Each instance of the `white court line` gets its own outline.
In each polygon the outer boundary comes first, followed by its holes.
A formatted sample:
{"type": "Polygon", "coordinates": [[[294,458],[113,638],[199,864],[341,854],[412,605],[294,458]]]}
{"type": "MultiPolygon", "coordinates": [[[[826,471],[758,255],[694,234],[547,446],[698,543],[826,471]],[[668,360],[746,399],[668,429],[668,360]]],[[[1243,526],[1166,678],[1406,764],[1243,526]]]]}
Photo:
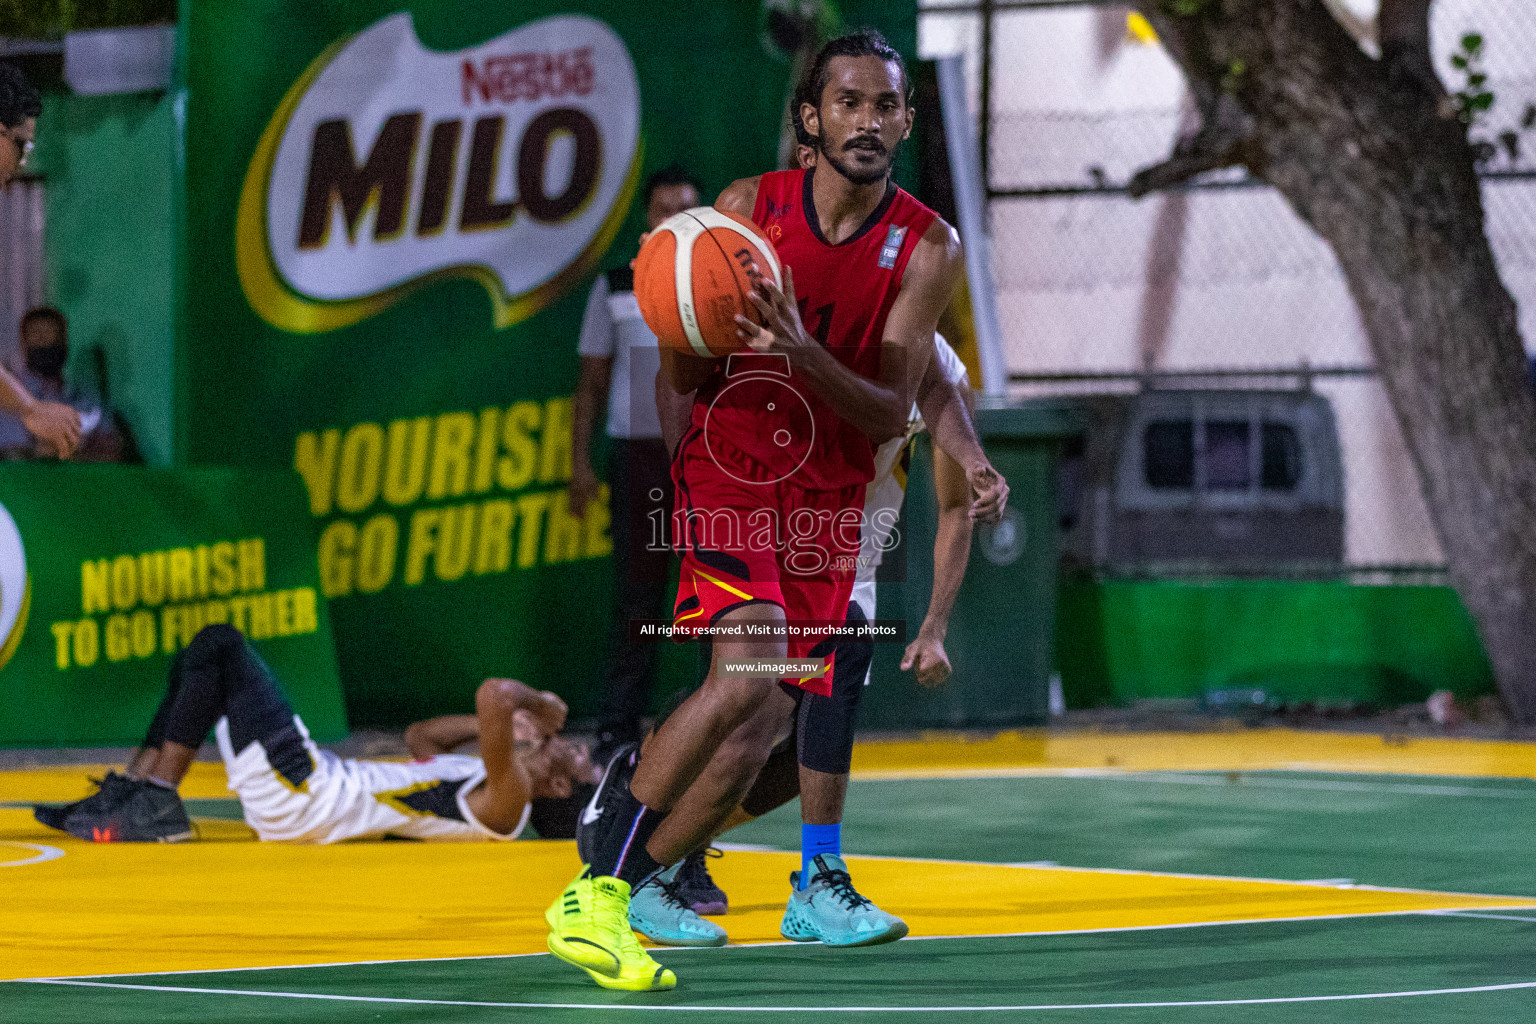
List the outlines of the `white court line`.
{"type": "MultiPolygon", "coordinates": [[[[1132,932],[1193,929],[1234,925],[1289,924],[1386,917],[1433,916],[1457,916],[1455,910],[1400,910],[1286,917],[1276,917],[1189,922],[1134,926],[1108,926],[1092,928],[1018,932],[980,935],[910,935],[899,941],[906,942],[940,939],[997,938],[1046,938],[1056,936],[1074,936],[1132,932]]],[[[1513,918],[1499,917],[1505,921],[1513,918]]],[[[1496,910],[1507,908],[1489,908],[1496,910]]]]}
{"type": "Polygon", "coordinates": [[[1231,780],[1226,777],[1229,773],[1210,775],[1172,772],[1164,773],[1135,772],[1124,775],[1126,781],[1155,782],[1185,785],[1230,786],[1248,788],[1390,793],[1454,797],[1469,796],[1508,799],[1536,799],[1536,787],[1525,789],[1499,789],[1488,787],[1363,782],[1340,780],[1292,779],[1239,770],[1239,779],[1231,780]]]}
{"type": "Polygon", "coordinates": [[[1460,797],[1480,797],[1536,800],[1536,787],[1525,789],[1501,789],[1488,787],[1275,778],[1274,773],[1300,769],[1210,769],[1210,775],[1189,772],[1100,768],[1036,768],[984,767],[945,769],[928,768],[855,771],[851,777],[854,781],[884,782],[963,779],[1058,778],[1284,790],[1288,789],[1460,797]],[[1237,781],[1226,777],[1233,774],[1241,776],[1237,781]]]}
{"type": "Polygon", "coordinates": [[[1467,896],[1495,899],[1536,899],[1535,897],[1412,888],[1383,886],[1360,883],[1341,884],[1331,880],[1302,880],[1134,869],[1072,866],[1039,861],[1021,862],[994,862],[921,857],[917,856],[863,854],[846,854],[849,860],[902,861],[936,864],[1015,868],[1083,873],[1093,873],[1293,886],[1303,886],[1410,894],[1467,896]]]}
{"type": "MultiPolygon", "coordinates": [[[[885,855],[856,853],[845,855],[852,860],[895,861],[933,864],[996,867],[1086,873],[1094,873],[1196,880],[1297,886],[1427,895],[1448,895],[1498,899],[1531,899],[1536,897],[1514,896],[1508,894],[1470,893],[1455,891],[1383,886],[1355,882],[1350,879],[1324,879],[1304,880],[1136,869],[1063,865],[1051,861],[997,862],[935,858],[906,855],[885,855]]],[[[751,846],[753,852],[799,853],[795,851],[766,846],[751,846]]]]}
{"type": "Polygon", "coordinates": [[[0,845],[17,847],[37,851],[34,856],[16,861],[0,861],[0,867],[15,867],[41,863],[61,858],[65,855],[65,851],[59,848],[47,845],[15,841],[0,840],[0,845]]]}
{"type": "Polygon", "coordinates": [[[365,966],[521,958],[551,955],[545,952],[524,953],[360,960],[303,964],[269,965],[99,974],[95,975],[61,976],[0,980],[0,984],[59,982],[71,979],[131,978],[267,971],[300,970],[314,968],[365,966]]]}
{"type": "Polygon", "coordinates": [[[247,990],[138,985],[89,981],[40,980],[26,983],[171,993],[298,999],[377,1004],[556,1010],[562,1009],[660,1012],[767,1013],[940,1013],[1009,1012],[1089,1009],[1133,1009],[1309,1003],[1425,997],[1531,989],[1536,988],[1536,981],[1450,988],[1368,993],[1236,999],[1052,1004],[983,1005],[977,1006],[785,1006],[763,1007],[716,1005],[672,1005],[474,1001],[247,990]]]}
{"type": "MultiPolygon", "coordinates": [[[[1497,915],[1462,914],[1456,910],[1433,909],[1366,912],[1296,917],[1278,917],[1123,926],[960,935],[908,935],[901,942],[944,940],[1071,937],[1099,934],[1189,929],[1241,925],[1290,924],[1386,917],[1428,916],[1432,917],[1483,916],[1501,920],[1536,920],[1497,915]]],[[[204,974],[228,974],[255,971],[297,970],[315,968],[387,965],[550,956],[544,952],[526,953],[367,960],[304,964],[171,970],[90,975],[42,977],[0,980],[0,984],[37,983],[66,983],[93,979],[159,977],[204,974]]],[[[714,952],[803,945],[797,942],[776,940],[756,943],[732,943],[726,946],[709,948],[714,952]]],[[[698,947],[660,947],[658,951],[667,954],[701,952],[698,947]]],[[[1526,907],[1494,908],[1490,910],[1518,910],[1526,907]]]]}
{"type": "MultiPolygon", "coordinates": [[[[940,939],[1025,938],[1182,929],[1225,926],[1341,920],[1395,916],[1449,916],[1463,913],[1455,909],[1362,912],[1361,913],[1174,923],[1150,925],[994,933],[975,935],[936,935],[908,936],[900,941],[920,941],[940,939]]],[[[857,855],[857,859],[1027,868],[1092,873],[1157,876],[1182,879],[1260,883],[1295,886],[1302,885],[1400,893],[1438,895],[1438,891],[1353,884],[1337,885],[1330,880],[1306,881],[1150,871],[1129,869],[1062,866],[1028,862],[1007,864],[878,855],[857,855]]],[[[504,959],[550,955],[543,952],[343,961],[307,964],[254,966],[115,973],[71,976],[80,979],[153,977],[219,973],[440,962],[463,960],[504,959]]],[[[755,943],[732,943],[722,949],[749,949],[798,944],[784,940],[755,943]]],[[[58,977],[0,980],[0,984],[59,981],[58,977]]],[[[1503,894],[1447,893],[1492,898],[1524,899],[1503,894]]],[[[1526,905],[1483,908],[1514,911],[1531,909],[1526,905]]],[[[667,953],[691,951],[689,947],[667,947],[667,953]]],[[[1497,919],[1520,920],[1502,914],[1497,919]]]]}

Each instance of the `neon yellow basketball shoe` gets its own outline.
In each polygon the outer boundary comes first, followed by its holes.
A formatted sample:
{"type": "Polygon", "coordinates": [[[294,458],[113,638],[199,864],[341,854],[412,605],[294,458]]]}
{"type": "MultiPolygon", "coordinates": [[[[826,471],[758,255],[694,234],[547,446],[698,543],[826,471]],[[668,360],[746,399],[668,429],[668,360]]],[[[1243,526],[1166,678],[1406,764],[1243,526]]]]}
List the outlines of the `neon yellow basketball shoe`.
{"type": "Polygon", "coordinates": [[[604,876],[590,877],[586,867],[546,911],[545,918],[551,929],[546,945],[556,957],[584,970],[602,987],[630,991],[670,990],[676,986],[676,974],[655,961],[640,944],[629,924],[628,913],[630,885],[620,879],[604,876]]]}

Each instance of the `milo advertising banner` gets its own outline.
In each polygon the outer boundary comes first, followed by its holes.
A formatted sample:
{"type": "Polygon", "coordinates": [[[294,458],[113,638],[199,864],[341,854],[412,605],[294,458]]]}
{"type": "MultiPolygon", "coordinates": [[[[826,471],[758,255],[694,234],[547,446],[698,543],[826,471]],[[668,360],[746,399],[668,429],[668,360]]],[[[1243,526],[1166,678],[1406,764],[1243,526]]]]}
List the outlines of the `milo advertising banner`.
{"type": "MultiPolygon", "coordinates": [[[[875,25],[909,54],[915,43],[915,9],[873,3],[493,3],[270,0],[194,0],[182,5],[187,59],[179,439],[188,462],[296,468],[306,487],[322,590],[330,601],[341,669],[355,723],[391,724],[467,707],[481,677],[506,673],[563,693],[576,716],[593,713],[610,624],[613,567],[606,507],[578,519],[568,504],[578,328],[595,273],[627,264],[645,227],[640,191],[647,174],[676,162],[703,182],[706,201],[733,179],[775,168],[796,52],[843,25],[875,25]]],[[[693,652],[663,644],[672,685],[692,677],[693,652]]]]}
{"type": "Polygon", "coordinates": [[[164,693],[170,659],[206,625],[227,622],[245,632],[277,675],[291,701],[318,739],[338,738],[347,732],[327,610],[313,558],[314,537],[301,486],[291,473],[265,470],[149,470],[130,466],[0,465],[0,688],[0,746],[137,743],[164,693]]]}

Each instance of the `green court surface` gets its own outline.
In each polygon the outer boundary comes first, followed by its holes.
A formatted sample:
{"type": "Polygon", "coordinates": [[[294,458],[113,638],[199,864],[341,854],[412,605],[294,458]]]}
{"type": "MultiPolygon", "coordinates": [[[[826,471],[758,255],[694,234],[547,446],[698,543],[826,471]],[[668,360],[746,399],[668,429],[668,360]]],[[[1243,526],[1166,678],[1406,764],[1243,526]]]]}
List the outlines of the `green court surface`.
{"type": "MultiPolygon", "coordinates": [[[[1289,772],[1148,772],[1020,778],[865,781],[852,784],[843,831],[845,848],[862,853],[1009,863],[1050,861],[1065,865],[1297,880],[1346,879],[1365,884],[1536,897],[1536,780],[1289,772]]],[[[798,850],[799,812],[791,806],[734,831],[727,839],[798,850]]]]}
{"type": "MultiPolygon", "coordinates": [[[[658,952],[681,976],[675,992],[638,995],[605,992],[546,955],[153,975],[0,985],[0,1020],[17,1024],[178,1022],[553,1021],[1015,1021],[1113,1022],[1536,1021],[1536,911],[1438,912],[992,937],[913,939],[867,950],[838,950],[791,944],[658,952]]],[[[1266,772],[1178,773],[854,782],[850,794],[844,845],[863,853],[1001,863],[1050,861],[1073,866],[1298,880],[1345,879],[1372,885],[1520,896],[1536,896],[1536,781],[1266,772]]],[[[793,849],[798,843],[797,811],[791,806],[731,834],[732,841],[793,849]]],[[[956,894],[983,907],[987,892],[956,894]]]]}

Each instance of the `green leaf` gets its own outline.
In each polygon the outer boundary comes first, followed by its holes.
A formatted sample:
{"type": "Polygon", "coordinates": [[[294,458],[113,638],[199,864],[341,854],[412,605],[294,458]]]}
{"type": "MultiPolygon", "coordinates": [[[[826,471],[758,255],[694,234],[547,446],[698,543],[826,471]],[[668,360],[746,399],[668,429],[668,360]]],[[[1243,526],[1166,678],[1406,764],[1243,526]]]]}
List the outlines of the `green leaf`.
{"type": "Polygon", "coordinates": [[[1449,59],[1452,66],[1458,70],[1466,70],[1469,66],[1466,58],[1458,54],[1453,56],[1449,59]]]}
{"type": "Polygon", "coordinates": [[[1492,93],[1484,92],[1478,94],[1472,95],[1469,100],[1469,104],[1470,108],[1476,111],[1487,111],[1493,106],[1494,100],[1494,96],[1492,93]]]}
{"type": "Polygon", "coordinates": [[[1177,16],[1186,17],[1198,16],[1207,5],[1210,0],[1162,0],[1162,5],[1164,9],[1177,16]]]}
{"type": "Polygon", "coordinates": [[[1468,76],[1468,88],[1477,89],[1485,84],[1488,76],[1483,73],[1475,73],[1468,76]]]}
{"type": "Polygon", "coordinates": [[[1462,49],[1469,53],[1475,53],[1481,49],[1485,40],[1482,35],[1477,33],[1468,33],[1462,37],[1461,41],[1462,49]]]}

